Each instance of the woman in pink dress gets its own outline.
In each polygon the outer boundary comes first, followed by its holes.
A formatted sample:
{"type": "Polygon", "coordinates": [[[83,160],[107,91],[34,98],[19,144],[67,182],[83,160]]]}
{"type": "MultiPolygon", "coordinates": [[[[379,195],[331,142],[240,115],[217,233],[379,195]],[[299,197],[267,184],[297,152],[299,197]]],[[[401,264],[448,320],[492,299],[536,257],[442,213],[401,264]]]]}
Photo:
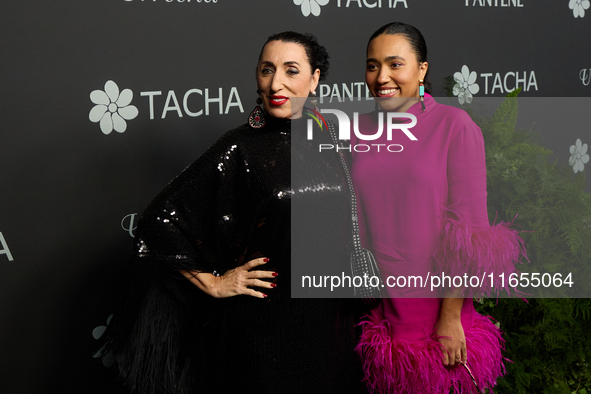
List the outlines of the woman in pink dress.
{"type": "MultiPolygon", "coordinates": [[[[394,145],[398,148],[352,152],[352,176],[358,198],[362,243],[376,255],[384,281],[390,276],[439,275],[477,276],[516,272],[515,264],[525,252],[520,236],[506,224],[489,225],[487,211],[486,170],[483,138],[480,129],[463,110],[439,104],[428,94],[429,88],[426,44],[420,32],[414,27],[400,23],[392,23],[379,28],[370,39],[367,48],[366,84],[384,112],[408,112],[417,118],[416,126],[408,129],[415,140],[399,130],[393,132],[389,141],[385,132],[370,144],[394,145]]],[[[366,384],[371,392],[437,394],[478,392],[464,364],[471,369],[480,390],[494,388],[497,377],[504,374],[502,350],[504,345],[500,330],[490,319],[477,313],[466,288],[449,289],[432,298],[421,298],[421,290],[410,286],[403,288],[385,286],[388,298],[384,298],[363,323],[363,334],[357,349],[363,358],[366,384]]],[[[374,134],[378,128],[378,111],[360,118],[359,131],[366,135],[374,134]]],[[[483,290],[492,292],[501,290],[499,284],[486,281],[483,290]]],[[[351,145],[368,143],[354,136],[351,145]]]]}

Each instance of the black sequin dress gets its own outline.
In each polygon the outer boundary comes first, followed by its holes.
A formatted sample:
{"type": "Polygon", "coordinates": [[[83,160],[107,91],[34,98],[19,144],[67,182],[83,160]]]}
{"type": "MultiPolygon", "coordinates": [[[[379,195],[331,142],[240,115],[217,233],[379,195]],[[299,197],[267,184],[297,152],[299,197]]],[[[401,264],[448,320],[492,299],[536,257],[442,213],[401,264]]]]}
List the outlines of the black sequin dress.
{"type": "Polygon", "coordinates": [[[304,133],[305,120],[291,122],[271,119],[263,129],[255,129],[245,125],[228,132],[176,178],[155,198],[144,212],[137,229],[132,285],[123,310],[116,317],[107,343],[114,351],[120,375],[128,386],[140,393],[361,393],[361,366],[354,350],[357,340],[355,326],[361,313],[353,299],[292,298],[290,289],[300,273],[320,267],[327,272],[348,272],[351,238],[349,196],[345,177],[336,153],[316,154],[320,137],[330,142],[327,132],[316,129],[314,143],[303,138],[291,139],[293,133],[304,133]],[[260,269],[277,271],[276,288],[263,290],[269,297],[262,299],[246,296],[216,299],[205,294],[177,272],[182,269],[221,273],[263,255],[271,260],[260,269]],[[306,226],[302,236],[292,241],[292,226],[306,226]],[[298,203],[298,214],[292,219],[292,205],[298,203]]]}

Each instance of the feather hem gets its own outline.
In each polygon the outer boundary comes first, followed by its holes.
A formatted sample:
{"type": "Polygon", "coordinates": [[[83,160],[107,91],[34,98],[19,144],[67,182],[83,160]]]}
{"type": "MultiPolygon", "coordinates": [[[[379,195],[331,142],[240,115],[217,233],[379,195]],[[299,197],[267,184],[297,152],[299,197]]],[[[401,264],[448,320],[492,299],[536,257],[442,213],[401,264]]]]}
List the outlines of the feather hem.
{"type": "MultiPolygon", "coordinates": [[[[441,347],[434,334],[425,341],[416,341],[392,339],[390,335],[390,326],[387,320],[380,321],[372,316],[367,320],[359,324],[363,326],[363,333],[356,350],[363,359],[364,380],[370,393],[390,394],[434,394],[449,393],[452,388],[454,394],[477,393],[469,375],[461,366],[449,368],[443,365],[441,357],[441,347]]],[[[481,390],[487,389],[491,390],[496,384],[496,379],[505,374],[504,359],[501,352],[504,348],[504,340],[501,335],[501,330],[494,325],[488,317],[476,315],[474,323],[465,333],[468,358],[468,363],[481,390]]]]}
{"type": "Polygon", "coordinates": [[[193,344],[192,339],[195,333],[191,332],[187,306],[175,299],[174,294],[169,293],[174,288],[164,280],[169,274],[164,271],[166,263],[160,259],[146,258],[136,258],[133,275],[130,281],[126,296],[119,312],[115,314],[112,321],[101,339],[101,354],[109,351],[113,353],[120,378],[132,393],[153,394],[187,394],[191,392],[194,380],[194,372],[190,357],[193,344]]]}

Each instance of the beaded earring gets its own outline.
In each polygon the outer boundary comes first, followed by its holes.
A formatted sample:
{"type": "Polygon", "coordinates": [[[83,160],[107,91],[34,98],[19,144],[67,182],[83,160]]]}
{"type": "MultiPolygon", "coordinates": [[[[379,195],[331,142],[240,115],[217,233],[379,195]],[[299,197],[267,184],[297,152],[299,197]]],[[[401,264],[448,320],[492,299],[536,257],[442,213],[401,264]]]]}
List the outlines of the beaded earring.
{"type": "Polygon", "coordinates": [[[425,111],[426,107],[425,108],[424,97],[424,88],[423,79],[420,79],[419,82],[419,91],[420,99],[421,103],[422,111],[425,111]]]}
{"type": "Polygon", "coordinates": [[[312,95],[312,99],[310,100],[310,104],[313,106],[315,111],[317,112],[318,110],[317,106],[318,102],[317,98],[316,97],[316,91],[314,91],[310,94],[312,95]]]}
{"type": "Polygon", "coordinates": [[[258,129],[264,127],[266,123],[266,120],[264,110],[261,108],[262,100],[259,96],[256,100],[257,105],[250,114],[248,120],[249,125],[254,128],[258,129]]]}

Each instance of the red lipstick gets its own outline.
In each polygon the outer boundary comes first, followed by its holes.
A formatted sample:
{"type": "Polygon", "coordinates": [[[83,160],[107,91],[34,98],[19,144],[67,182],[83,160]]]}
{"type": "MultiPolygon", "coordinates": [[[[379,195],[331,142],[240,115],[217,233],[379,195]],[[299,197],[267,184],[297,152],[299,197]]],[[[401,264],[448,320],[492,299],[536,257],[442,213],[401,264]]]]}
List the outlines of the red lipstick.
{"type": "Polygon", "coordinates": [[[279,106],[283,105],[288,102],[289,98],[284,96],[274,95],[273,96],[269,96],[269,103],[274,106],[279,106]]]}

